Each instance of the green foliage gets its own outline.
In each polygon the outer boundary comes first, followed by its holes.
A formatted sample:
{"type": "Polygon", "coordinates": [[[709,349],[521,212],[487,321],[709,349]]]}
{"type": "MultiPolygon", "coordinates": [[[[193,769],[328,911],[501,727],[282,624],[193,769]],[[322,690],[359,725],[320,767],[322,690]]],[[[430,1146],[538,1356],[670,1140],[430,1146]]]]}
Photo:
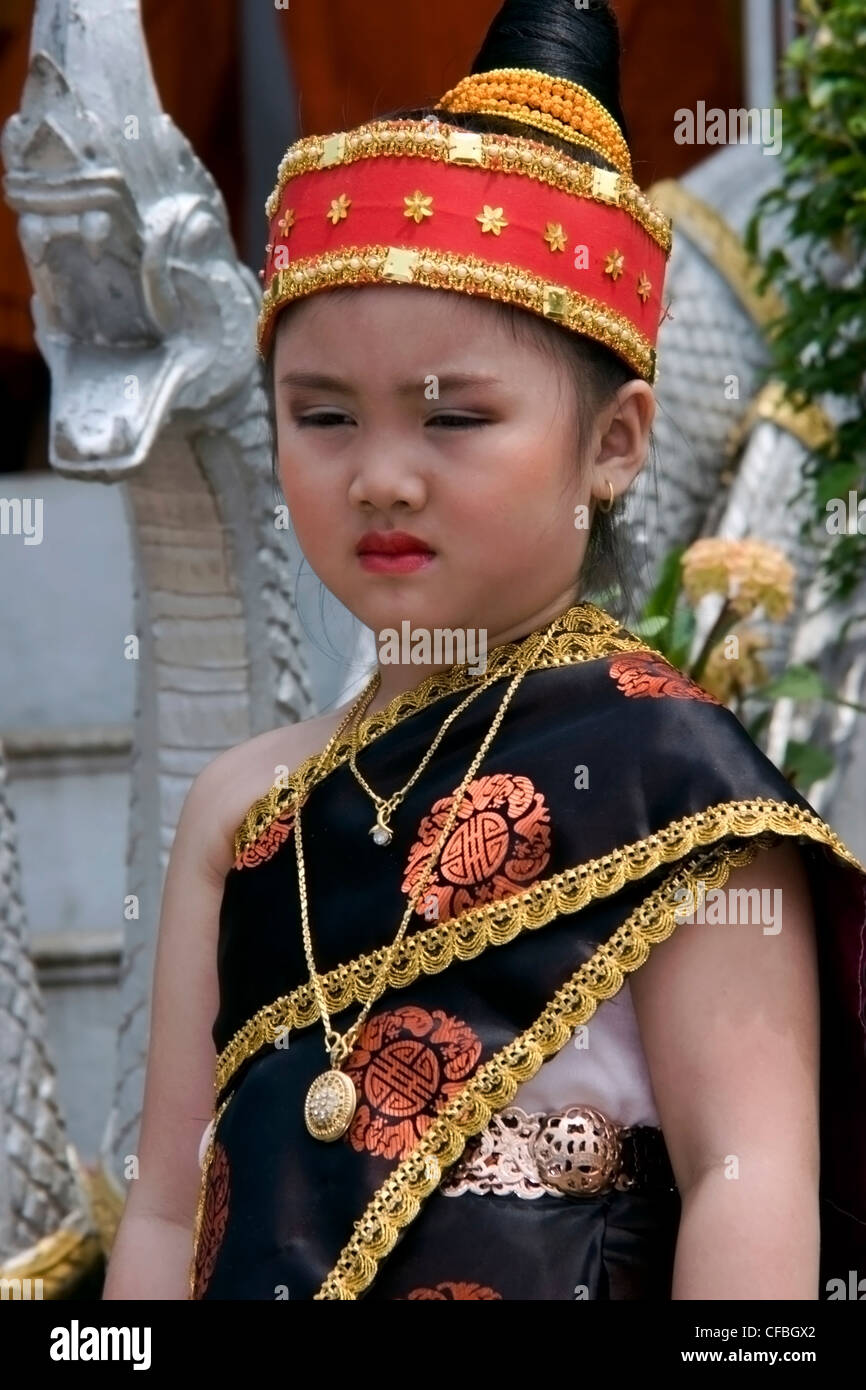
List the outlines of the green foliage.
{"type": "Polygon", "coordinates": [[[774,287],[787,307],[770,329],[771,376],[782,382],[791,405],[821,404],[821,397],[833,396],[843,417],[832,440],[814,451],[806,467],[805,489],[811,489],[814,517],[803,529],[814,540],[813,525],[818,522],[822,566],[836,598],[848,598],[866,571],[866,534],[829,535],[826,528],[826,504],[830,497],[866,492],[866,0],[802,0],[801,10],[810,30],[793,41],[784,57],[784,67],[796,75],[797,93],[782,102],[781,183],[761,198],[745,232],[745,245],[760,267],[759,288],[774,287]],[[797,239],[798,261],[796,267],[783,247],[760,253],[760,231],[767,214],[783,212],[788,244],[797,239]]]}
{"type": "Polygon", "coordinates": [[[782,771],[787,778],[805,791],[812,783],[827,777],[834,768],[834,759],[826,750],[810,744],[806,744],[793,740],[789,740],[785,752],[782,771]]]}
{"type": "Polygon", "coordinates": [[[801,665],[789,667],[777,680],[762,688],[761,694],[765,699],[774,700],[786,697],[803,700],[809,700],[819,698],[833,698],[835,693],[812,668],[801,665]]]}

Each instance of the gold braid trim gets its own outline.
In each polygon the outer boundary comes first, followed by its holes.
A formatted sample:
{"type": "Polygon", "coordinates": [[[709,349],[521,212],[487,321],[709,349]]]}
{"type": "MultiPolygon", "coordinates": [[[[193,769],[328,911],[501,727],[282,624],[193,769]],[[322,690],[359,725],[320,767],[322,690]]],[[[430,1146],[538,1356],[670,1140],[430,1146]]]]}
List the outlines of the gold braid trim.
{"type": "Polygon", "coordinates": [[[557,119],[533,108],[526,107],[526,115],[516,109],[514,105],[507,101],[494,100],[467,107],[455,105],[446,108],[458,114],[462,109],[472,114],[491,115],[526,125],[592,151],[615,167],[618,172],[632,178],[633,171],[630,158],[617,155],[606,146],[588,136],[575,132],[574,128],[557,119]]]}
{"type": "Polygon", "coordinates": [[[212,1128],[203,1163],[194,1225],[193,1252],[188,1274],[188,1278],[190,1293],[188,1298],[193,1299],[195,1292],[195,1278],[196,1262],[207,1190],[207,1183],[213,1158],[217,1128],[225,1110],[234,1093],[231,1093],[221,1104],[215,1114],[212,1128]]]}
{"type": "MultiPolygon", "coordinates": [[[[764,832],[806,836],[831,848],[840,858],[865,873],[864,868],[830,827],[811,811],[785,803],[759,798],[719,804],[671,823],[650,836],[532,885],[522,893],[493,901],[406,937],[395,950],[386,982],[380,990],[406,988],[420,976],[441,973],[456,960],[471,960],[489,947],[507,944],[523,931],[541,928],[561,914],[576,912],[598,898],[610,896],[628,883],[642,878],[662,864],[678,860],[695,848],[710,845],[726,836],[756,836],[764,832]]],[[[237,1031],[217,1059],[215,1087],[220,1094],[240,1066],[262,1048],[293,1030],[315,1023],[320,1013],[309,981],[261,1009],[237,1031]]],[[[358,1002],[368,1002],[384,963],[386,947],[344,963],[320,977],[331,1016],[358,1002]]]]}
{"type": "MultiPolygon", "coordinates": [[[[515,674],[521,662],[527,662],[533,670],[568,665],[625,652],[644,651],[663,659],[661,654],[620,626],[612,616],[586,600],[560,615],[561,632],[556,632],[543,649],[544,631],[535,632],[518,641],[500,644],[488,652],[484,681],[494,675],[504,678],[515,674]]],[[[318,781],[348,760],[352,745],[347,737],[336,742],[319,778],[313,777],[320,755],[315,753],[250,806],[233,839],[236,857],[253,844],[274,819],[304,800],[318,781]]],[[[412,715],[444,696],[467,689],[478,681],[467,665],[456,665],[424,678],[416,687],[395,696],[385,707],[364,719],[359,726],[356,747],[362,749],[412,715]]]]}
{"type": "Polygon", "coordinates": [[[575,1027],[590,1020],[600,1002],[617,994],[627,974],[645,963],[652,946],[670,937],[676,926],[676,908],[682,904],[681,888],[693,889],[699,880],[714,888],[726,882],[732,868],[752,862],[762,846],[754,843],[741,847],[722,847],[718,858],[702,854],[669,876],[561,987],[532,1025],[489,1059],[441,1111],[411,1152],[377,1189],[358,1221],[336,1264],[313,1297],[317,1300],[352,1300],[372,1284],[381,1261],[391,1252],[401,1232],[416,1218],[425,1199],[437,1188],[445,1169],[459,1159],[468,1139],[486,1128],[492,1114],[511,1102],[519,1084],[535,1075],[546,1060],[565,1047],[575,1027]]]}
{"type": "Polygon", "coordinates": [[[266,202],[264,211],[270,220],[279,207],[284,188],[292,178],[313,170],[381,156],[409,156],[446,163],[470,163],[497,172],[514,172],[573,195],[622,207],[667,254],[672,247],[672,224],[665,211],[656,207],[651,199],[632,179],[559,153],[541,140],[491,133],[477,135],[477,157],[467,160],[464,143],[450,144],[450,136],[470,134],[461,127],[440,121],[404,120],[367,122],[354,131],[304,137],[288,148],[279,166],[277,183],[266,202]]]}
{"type": "Polygon", "coordinates": [[[470,253],[444,252],[425,247],[408,249],[378,245],[341,246],[338,250],[294,260],[292,266],[275,272],[264,294],[256,328],[260,343],[265,341],[272,317],[289,302],[319,290],[345,284],[406,283],[478,294],[527,309],[590,336],[622,355],[641,376],[652,382],[655,372],[656,352],[647,337],[624,315],[600,301],[508,262],[491,262],[470,253]]]}

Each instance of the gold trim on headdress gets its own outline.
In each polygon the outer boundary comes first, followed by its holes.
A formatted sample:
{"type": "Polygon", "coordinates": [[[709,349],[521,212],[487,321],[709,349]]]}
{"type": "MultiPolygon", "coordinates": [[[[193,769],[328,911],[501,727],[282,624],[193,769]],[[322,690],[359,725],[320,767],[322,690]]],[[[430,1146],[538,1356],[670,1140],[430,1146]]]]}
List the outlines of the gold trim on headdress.
{"type": "Polygon", "coordinates": [[[353,131],[304,138],[291,146],[280,163],[277,184],[266,204],[269,226],[257,338],[260,356],[267,357],[277,314],[284,304],[330,287],[395,282],[459,291],[517,305],[607,347],[649,382],[655,381],[657,337],[666,259],[671,249],[671,224],[627,174],[596,166],[551,148],[541,137],[464,131],[431,114],[429,118],[371,122],[353,131]],[[537,184],[537,197],[526,186],[527,179],[537,184]]]}
{"type": "Polygon", "coordinates": [[[476,135],[433,120],[420,122],[407,119],[370,121],[352,131],[333,136],[309,135],[290,145],[279,165],[277,181],[265,204],[266,217],[271,218],[279,207],[281,196],[289,180],[315,169],[349,164],[378,155],[402,155],[455,164],[469,162],[460,137],[473,141],[473,163],[488,170],[514,172],[580,197],[621,207],[669,254],[672,244],[672,221],[630,177],[607,171],[550,148],[541,140],[490,132],[476,135]]]}
{"type": "Polygon", "coordinates": [[[441,98],[433,109],[456,113],[475,113],[499,116],[534,127],[567,141],[593,150],[627,177],[632,178],[631,156],[620,126],[601,103],[582,85],[532,69],[505,67],[466,76],[441,98]]]}
{"type": "Polygon", "coordinates": [[[263,341],[275,313],[292,301],[321,289],[352,284],[394,282],[412,283],[429,287],[479,293],[488,298],[524,307],[598,341],[618,353],[648,381],[654,379],[657,351],[629,319],[601,301],[547,280],[514,264],[491,263],[468,253],[444,253],[424,247],[415,250],[381,245],[351,245],[336,252],[294,261],[292,268],[276,272],[263,297],[258,320],[258,335],[263,341]]]}

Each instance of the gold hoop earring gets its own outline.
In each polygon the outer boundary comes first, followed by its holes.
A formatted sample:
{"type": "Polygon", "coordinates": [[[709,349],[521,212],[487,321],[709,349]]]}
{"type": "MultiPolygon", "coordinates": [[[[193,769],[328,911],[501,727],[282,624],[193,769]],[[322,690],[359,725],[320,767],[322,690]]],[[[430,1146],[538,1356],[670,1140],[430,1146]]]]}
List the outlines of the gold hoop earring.
{"type": "Polygon", "coordinates": [[[610,496],[608,502],[599,502],[598,505],[600,509],[606,513],[612,509],[614,502],[614,490],[609,478],[607,484],[610,492],[610,496]]]}

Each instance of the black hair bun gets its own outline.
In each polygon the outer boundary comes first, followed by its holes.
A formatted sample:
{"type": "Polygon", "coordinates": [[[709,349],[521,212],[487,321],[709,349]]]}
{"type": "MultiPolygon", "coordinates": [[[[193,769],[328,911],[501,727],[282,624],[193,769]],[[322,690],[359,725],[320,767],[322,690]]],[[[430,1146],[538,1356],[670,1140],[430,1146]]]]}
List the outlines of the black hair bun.
{"type": "MultiPolygon", "coordinates": [[[[473,74],[505,67],[532,69],[582,85],[603,105],[619,126],[627,143],[629,139],[622,110],[620,91],[620,39],[616,16],[607,0],[585,0],[584,4],[570,0],[506,0],[490,26],[471,68],[473,74]]],[[[604,164],[602,159],[593,159],[591,151],[580,151],[577,156],[583,161],[604,164]]],[[[519,133],[519,127],[511,122],[503,122],[514,134],[519,133]]],[[[575,145],[561,144],[562,149],[575,154],[575,145]]],[[[539,138],[554,144],[550,136],[539,130],[539,138]]]]}

